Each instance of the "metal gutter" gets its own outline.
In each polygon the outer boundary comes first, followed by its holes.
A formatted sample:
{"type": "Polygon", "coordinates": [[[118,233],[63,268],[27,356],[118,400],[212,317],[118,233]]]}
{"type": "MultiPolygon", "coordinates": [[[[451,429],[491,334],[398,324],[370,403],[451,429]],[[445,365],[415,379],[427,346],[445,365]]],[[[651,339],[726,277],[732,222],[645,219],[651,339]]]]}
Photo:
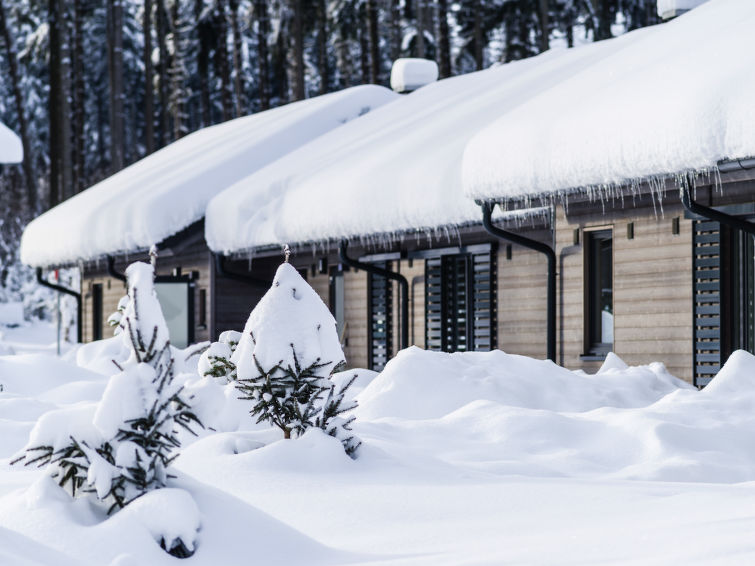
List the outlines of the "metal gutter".
{"type": "Polygon", "coordinates": [[[409,344],[409,287],[407,279],[399,273],[384,269],[368,263],[361,262],[347,256],[347,248],[348,244],[347,240],[341,240],[339,247],[339,258],[342,263],[356,269],[361,269],[368,273],[378,275],[398,282],[400,288],[401,302],[401,310],[400,339],[401,349],[407,348],[409,344]]]}
{"type": "Polygon", "coordinates": [[[263,289],[267,289],[272,285],[272,281],[268,281],[242,274],[230,272],[226,270],[225,263],[226,258],[223,254],[213,253],[215,269],[217,274],[223,277],[241,282],[254,287],[263,289]]]}
{"type": "Polygon", "coordinates": [[[107,271],[108,275],[112,277],[125,283],[128,281],[125,275],[116,271],[114,266],[115,262],[115,258],[109,254],[107,257],[107,271]]]}
{"type": "Polygon", "coordinates": [[[77,302],[77,340],[80,344],[83,338],[82,317],[82,297],[80,293],[59,285],[53,284],[45,280],[42,276],[42,267],[37,267],[36,272],[37,282],[41,285],[50,289],[73,296],[77,302]]]}
{"type": "Polygon", "coordinates": [[[545,255],[547,260],[547,358],[556,363],[556,256],[554,250],[546,244],[497,227],[492,222],[492,212],[495,204],[488,202],[479,202],[483,215],[483,226],[488,233],[497,238],[528,248],[545,255]]]}
{"type": "Polygon", "coordinates": [[[731,228],[748,233],[755,236],[755,224],[744,220],[738,217],[727,214],[721,211],[701,204],[694,201],[691,195],[691,183],[686,188],[681,189],[681,200],[685,209],[691,213],[712,220],[717,221],[731,228]]]}

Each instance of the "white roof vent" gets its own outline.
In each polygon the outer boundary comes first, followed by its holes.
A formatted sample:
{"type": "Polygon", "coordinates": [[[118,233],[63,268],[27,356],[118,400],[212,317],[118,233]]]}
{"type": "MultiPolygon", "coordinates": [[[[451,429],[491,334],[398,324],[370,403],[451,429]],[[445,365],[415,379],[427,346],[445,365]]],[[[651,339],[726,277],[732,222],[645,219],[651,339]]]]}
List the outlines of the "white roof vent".
{"type": "Polygon", "coordinates": [[[395,91],[401,93],[408,93],[428,84],[437,81],[439,73],[437,63],[431,60],[416,58],[399,58],[393,64],[391,74],[391,88],[395,91]]]}
{"type": "Polygon", "coordinates": [[[660,17],[665,20],[673,18],[706,2],[708,0],[657,0],[657,12],[660,17]]]}

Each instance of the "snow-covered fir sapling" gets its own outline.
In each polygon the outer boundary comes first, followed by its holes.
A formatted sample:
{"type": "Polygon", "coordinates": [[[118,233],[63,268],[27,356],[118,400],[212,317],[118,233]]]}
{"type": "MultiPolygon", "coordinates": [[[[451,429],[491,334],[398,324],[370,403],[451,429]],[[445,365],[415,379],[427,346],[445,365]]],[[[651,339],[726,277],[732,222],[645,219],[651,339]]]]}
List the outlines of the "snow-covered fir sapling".
{"type": "Polygon", "coordinates": [[[129,302],[129,295],[124,295],[119,301],[115,312],[114,312],[108,317],[107,322],[108,326],[113,327],[113,333],[117,336],[122,330],[123,313],[125,312],[129,302]]]}
{"type": "Polygon", "coordinates": [[[241,333],[230,330],[220,334],[218,342],[212,343],[202,354],[198,363],[198,372],[201,377],[211,376],[217,378],[224,378],[226,383],[237,379],[236,365],[230,360],[241,338],[241,333]]]}
{"type": "Polygon", "coordinates": [[[176,450],[180,445],[177,435],[177,426],[191,431],[192,424],[200,424],[182,392],[182,387],[173,382],[174,371],[167,327],[154,288],[154,274],[152,266],[144,263],[133,263],[127,270],[129,301],[123,312],[121,323],[122,337],[130,351],[130,358],[120,366],[121,372],[111,377],[93,416],[86,414],[87,427],[76,426],[68,436],[70,440],[62,445],[53,439],[60,438],[60,430],[38,425],[32,433],[29,447],[21,459],[27,464],[52,464],[52,472],[60,484],[74,495],[79,491],[94,491],[99,499],[110,503],[110,511],[123,507],[146,492],[165,486],[168,477],[167,467],[177,455],[176,450]]]}
{"type": "Polygon", "coordinates": [[[257,422],[267,422],[281,429],[285,438],[300,436],[307,428],[318,427],[341,440],[347,453],[353,456],[360,441],[350,431],[351,419],[341,418],[342,413],[354,408],[355,404],[343,405],[343,394],[353,381],[347,383],[336,391],[330,377],[346,363],[337,333],[335,320],[327,307],[292,265],[284,262],[277,270],[272,286],[251,313],[238,346],[231,360],[236,365],[238,378],[237,385],[244,398],[253,402],[251,414],[257,417],[257,422]]]}

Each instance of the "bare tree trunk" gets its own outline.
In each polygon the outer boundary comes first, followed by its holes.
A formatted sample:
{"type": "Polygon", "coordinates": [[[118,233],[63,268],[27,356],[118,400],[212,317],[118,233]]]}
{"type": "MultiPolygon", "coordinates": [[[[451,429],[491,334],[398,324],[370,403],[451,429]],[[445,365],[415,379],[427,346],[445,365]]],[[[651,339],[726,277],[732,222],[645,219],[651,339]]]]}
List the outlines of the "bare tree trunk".
{"type": "Polygon", "coordinates": [[[233,107],[231,89],[230,71],[228,61],[226,13],[224,0],[216,0],[213,16],[213,21],[217,33],[216,37],[215,56],[215,66],[220,76],[221,82],[221,99],[222,117],[223,121],[227,121],[233,117],[233,107]]]}
{"type": "Polygon", "coordinates": [[[379,13],[376,0],[367,0],[367,10],[368,26],[370,46],[370,82],[374,84],[379,84],[380,65],[379,40],[378,25],[379,13]]]}
{"type": "Polygon", "coordinates": [[[317,53],[318,67],[320,78],[320,87],[319,91],[320,95],[325,94],[329,91],[330,73],[327,49],[327,43],[328,39],[327,30],[327,11],[326,0],[318,0],[317,9],[318,22],[317,45],[317,53]]]}
{"type": "Polygon", "coordinates": [[[33,215],[38,209],[38,196],[36,186],[36,177],[34,171],[34,163],[28,129],[28,124],[24,107],[23,97],[21,92],[16,49],[15,44],[7,23],[5,13],[5,8],[2,0],[0,0],[0,28],[6,48],[6,54],[9,66],[10,78],[14,99],[19,129],[24,155],[22,165],[24,173],[28,213],[33,215]]]}
{"type": "Polygon", "coordinates": [[[85,96],[83,33],[83,8],[81,0],[74,0],[73,4],[74,10],[74,43],[72,53],[73,97],[73,118],[74,192],[78,193],[85,188],[86,182],[85,166],[86,162],[85,149],[85,96]]]}
{"type": "Polygon", "coordinates": [[[359,23],[358,34],[359,38],[360,52],[361,82],[362,84],[366,84],[370,83],[370,66],[368,28],[364,5],[362,5],[358,19],[359,23]]]}
{"type": "Polygon", "coordinates": [[[72,194],[70,137],[71,139],[69,88],[70,83],[67,36],[61,0],[49,0],[48,7],[50,54],[50,90],[49,103],[50,125],[50,189],[49,202],[52,207],[72,194]]]}
{"type": "Polygon", "coordinates": [[[541,52],[547,51],[549,48],[549,4],[548,0],[539,0],[539,15],[541,31],[540,44],[540,48],[541,52]]]}
{"type": "Polygon", "coordinates": [[[111,172],[115,173],[124,167],[124,127],[123,84],[123,17],[121,0],[108,0],[108,30],[110,105],[110,130],[111,172]]]}
{"type": "Polygon", "coordinates": [[[390,54],[391,62],[393,62],[400,57],[401,47],[400,11],[400,0],[389,0],[389,17],[390,27],[389,36],[390,54]]]}
{"type": "Polygon", "coordinates": [[[233,42],[232,59],[233,69],[234,75],[233,80],[235,100],[235,116],[240,117],[244,112],[246,106],[241,63],[242,41],[238,18],[239,4],[238,0],[229,0],[230,17],[233,42]]]}
{"type": "Polygon", "coordinates": [[[170,139],[169,87],[167,37],[168,27],[166,10],[163,0],[157,0],[157,29],[159,52],[160,121],[160,129],[159,144],[161,147],[169,143],[170,139]]]}
{"type": "Polygon", "coordinates": [[[152,39],[152,0],[144,0],[143,28],[144,40],[144,50],[143,55],[145,74],[145,101],[144,105],[145,123],[145,147],[147,156],[154,151],[154,116],[153,93],[152,39]]]}
{"type": "Polygon", "coordinates": [[[173,50],[170,69],[171,84],[170,95],[170,105],[173,124],[174,139],[179,139],[187,133],[184,115],[184,77],[183,48],[181,35],[180,6],[180,0],[173,0],[169,14],[168,22],[172,38],[172,42],[173,50]]]}
{"type": "Polygon", "coordinates": [[[416,39],[417,57],[424,58],[426,53],[424,32],[425,28],[425,11],[424,6],[425,0],[416,0],[416,39]]]}
{"type": "Polygon", "coordinates": [[[303,27],[302,0],[292,0],[294,17],[293,26],[294,69],[294,100],[303,100],[305,97],[303,45],[303,27]]]}
{"type": "Polygon", "coordinates": [[[267,0],[256,0],[254,7],[255,16],[257,20],[257,51],[259,82],[259,94],[260,106],[262,110],[268,109],[270,105],[269,80],[269,60],[268,52],[269,18],[267,0]]]}
{"type": "Polygon", "coordinates": [[[484,44],[484,36],[483,32],[481,7],[480,0],[474,0],[472,4],[474,23],[474,55],[476,67],[477,70],[482,70],[484,66],[484,58],[483,54],[484,44]]]}
{"type": "Polygon", "coordinates": [[[451,76],[450,43],[449,38],[448,11],[447,0],[437,0],[438,20],[438,49],[439,71],[440,78],[446,78],[451,76]]]}
{"type": "Polygon", "coordinates": [[[201,126],[209,126],[212,122],[212,117],[209,86],[210,82],[209,69],[209,38],[210,30],[207,22],[202,18],[204,5],[203,0],[195,0],[194,13],[196,25],[198,43],[197,66],[199,76],[200,102],[200,114],[201,126]]]}

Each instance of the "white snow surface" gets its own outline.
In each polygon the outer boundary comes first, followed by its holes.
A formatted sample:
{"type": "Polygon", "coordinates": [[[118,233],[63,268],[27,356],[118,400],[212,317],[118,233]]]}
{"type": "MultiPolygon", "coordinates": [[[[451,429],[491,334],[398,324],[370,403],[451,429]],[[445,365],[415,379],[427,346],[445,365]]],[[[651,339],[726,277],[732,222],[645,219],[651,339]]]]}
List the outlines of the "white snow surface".
{"type": "Polygon", "coordinates": [[[0,163],[20,163],[23,159],[23,149],[21,141],[19,137],[3,123],[0,123],[0,163]]]}
{"type": "Polygon", "coordinates": [[[398,97],[388,89],[373,85],[364,85],[294,103],[199,130],[150,155],[59,205],[31,222],[24,232],[21,245],[21,257],[25,263],[35,266],[56,265],[100,258],[105,255],[147,249],[182,230],[203,217],[210,198],[233,183],[320,135],[398,97]]]}
{"type": "Polygon", "coordinates": [[[521,105],[505,105],[498,118],[472,138],[466,148],[463,164],[463,191],[472,198],[512,198],[577,189],[609,187],[657,176],[672,176],[686,171],[712,171],[719,160],[755,156],[755,76],[750,71],[755,65],[755,3],[750,0],[712,0],[669,22],[556,54],[549,52],[525,62],[504,65],[513,69],[532,66],[553,77],[549,84],[538,81],[526,87],[521,105]]]}
{"type": "Polygon", "coordinates": [[[335,320],[328,307],[291,264],[283,262],[277,270],[271,287],[251,312],[237,347],[231,359],[236,365],[239,379],[249,379],[259,376],[258,364],[267,372],[277,365],[294,368],[297,360],[300,367],[305,368],[313,364],[323,364],[317,375],[329,375],[334,368],[344,361],[344,355],[340,345],[335,320]]]}
{"type": "Polygon", "coordinates": [[[542,57],[442,80],[428,85],[318,138],[231,186],[210,201],[206,214],[205,237],[211,249],[225,253],[250,250],[266,246],[366,236],[379,239],[407,232],[422,239],[431,232],[445,240],[456,242],[446,227],[481,221],[480,208],[462,194],[462,160],[468,140],[502,113],[523,104],[536,93],[569,76],[589,52],[580,50],[550,52],[542,57]]]}
{"type": "MultiPolygon", "coordinates": [[[[549,362],[499,352],[449,354],[409,348],[390,361],[382,373],[358,371],[354,432],[364,441],[356,461],[346,456],[339,441],[314,428],[295,440],[282,440],[280,431],[254,423],[247,413],[249,403],[228,395],[234,386],[194,375],[179,376],[202,414],[213,414],[215,420],[197,438],[186,435],[167,488],[151,492],[111,516],[89,498],[72,499],[41,470],[7,464],[24,444],[35,422],[52,419],[61,409],[88,411],[102,395],[106,378],[50,355],[0,356],[0,528],[0,563],[12,565],[68,564],[125,566],[176,564],[158,545],[160,538],[193,541],[195,553],[186,563],[201,566],[259,563],[290,566],[333,565],[587,564],[751,564],[755,560],[752,533],[755,528],[755,453],[751,447],[755,426],[755,356],[736,351],[706,389],[699,391],[669,374],[661,362],[631,368],[613,354],[596,375],[568,371],[549,362]]],[[[348,379],[353,370],[333,376],[348,379]]]]}

